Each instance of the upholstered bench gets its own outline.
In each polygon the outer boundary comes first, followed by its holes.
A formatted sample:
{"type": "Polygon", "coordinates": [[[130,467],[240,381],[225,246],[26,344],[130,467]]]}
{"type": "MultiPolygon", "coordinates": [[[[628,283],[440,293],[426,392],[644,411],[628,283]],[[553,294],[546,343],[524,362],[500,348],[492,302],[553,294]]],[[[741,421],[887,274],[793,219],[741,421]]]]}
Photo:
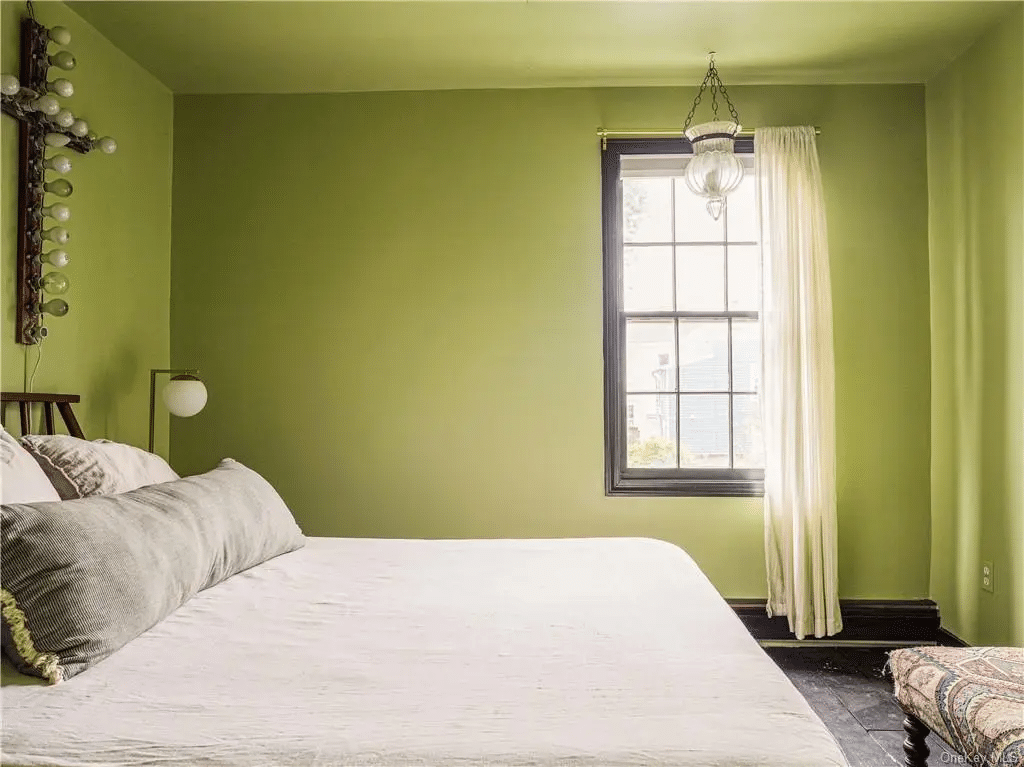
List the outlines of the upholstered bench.
{"type": "Polygon", "coordinates": [[[892,651],[889,663],[894,682],[896,699],[906,715],[904,725],[907,735],[904,745],[906,767],[926,767],[929,751],[924,741],[929,731],[934,732],[964,757],[965,767],[1024,767],[1024,648],[994,647],[917,647],[892,651]]]}

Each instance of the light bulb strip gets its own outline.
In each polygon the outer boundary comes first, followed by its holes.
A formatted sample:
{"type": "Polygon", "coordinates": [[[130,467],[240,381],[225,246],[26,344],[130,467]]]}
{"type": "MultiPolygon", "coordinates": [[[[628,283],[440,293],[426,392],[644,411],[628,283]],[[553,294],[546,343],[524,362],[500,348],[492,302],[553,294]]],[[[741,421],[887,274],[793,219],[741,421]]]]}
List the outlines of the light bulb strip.
{"type": "MultiPolygon", "coordinates": [[[[62,77],[62,71],[75,67],[74,55],[65,48],[49,55],[48,46],[51,41],[61,46],[70,43],[70,33],[62,27],[48,29],[36,21],[29,3],[29,16],[21,22],[20,70],[17,77],[4,77],[0,100],[3,113],[15,118],[19,124],[19,225],[17,271],[16,342],[27,345],[40,343],[45,334],[41,311],[60,317],[67,313],[67,304],[61,299],[44,300],[41,291],[44,262],[59,267],[68,262],[68,257],[59,247],[67,238],[67,232],[59,224],[45,229],[44,217],[49,216],[58,224],[69,218],[68,207],[53,199],[71,194],[71,185],[59,179],[46,183],[46,170],[62,175],[71,169],[66,157],[59,166],[46,159],[46,147],[67,147],[83,155],[97,148],[108,154],[116,150],[116,143],[109,137],[98,138],[84,119],[63,107],[57,97],[69,98],[74,91],[73,85],[62,77]],[[51,205],[47,206],[43,198],[50,194],[51,205]],[[44,241],[51,249],[43,255],[44,241]],[[48,80],[48,72],[52,67],[54,78],[48,80]]],[[[53,277],[46,285],[60,289],[53,277]]]]}

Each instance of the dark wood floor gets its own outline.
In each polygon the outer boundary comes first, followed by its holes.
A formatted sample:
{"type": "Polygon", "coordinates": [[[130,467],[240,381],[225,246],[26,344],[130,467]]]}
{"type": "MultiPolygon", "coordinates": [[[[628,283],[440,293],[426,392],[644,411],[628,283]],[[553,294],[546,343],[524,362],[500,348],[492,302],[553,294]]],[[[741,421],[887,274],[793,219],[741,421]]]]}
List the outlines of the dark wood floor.
{"type": "MultiPolygon", "coordinates": [[[[904,764],[902,742],[905,736],[902,726],[903,715],[893,697],[891,681],[882,673],[887,656],[885,650],[873,648],[770,647],[765,650],[783,670],[837,739],[852,767],[891,767],[904,764]]],[[[955,756],[935,735],[928,735],[928,745],[932,752],[928,767],[963,763],[962,757],[955,756]]]]}

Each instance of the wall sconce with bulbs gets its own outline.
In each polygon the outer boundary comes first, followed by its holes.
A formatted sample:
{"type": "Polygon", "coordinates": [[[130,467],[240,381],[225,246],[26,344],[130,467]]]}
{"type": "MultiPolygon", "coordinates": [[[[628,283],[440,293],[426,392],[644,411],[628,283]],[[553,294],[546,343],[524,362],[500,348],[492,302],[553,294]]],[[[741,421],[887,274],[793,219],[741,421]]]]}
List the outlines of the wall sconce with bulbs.
{"type": "Polygon", "coordinates": [[[192,417],[204,408],[208,398],[207,390],[196,369],[151,369],[151,377],[149,411],[149,437],[148,446],[149,452],[154,452],[155,420],[156,381],[157,374],[171,374],[172,376],[162,391],[162,398],[167,409],[171,414],[180,417],[192,417]]]}
{"type": "Polygon", "coordinates": [[[9,74],[0,75],[0,100],[3,112],[19,121],[19,199],[17,271],[16,342],[23,344],[38,344],[47,335],[44,316],[63,317],[69,312],[69,304],[62,298],[45,298],[66,293],[71,283],[61,271],[42,272],[45,264],[60,270],[71,261],[64,247],[72,237],[63,224],[71,218],[71,208],[60,201],[73,193],[73,185],[64,178],[47,178],[47,172],[60,176],[71,172],[72,162],[66,155],[58,153],[47,156],[47,150],[67,149],[84,154],[96,148],[109,155],[117,150],[116,140],[108,136],[101,138],[91,131],[88,122],[62,106],[59,99],[74,95],[73,83],[61,75],[49,80],[49,70],[72,71],[78,64],[71,51],[63,49],[50,53],[48,45],[65,46],[71,42],[70,31],[59,26],[48,29],[37,22],[29,1],[29,17],[22,20],[20,77],[9,74]]]}

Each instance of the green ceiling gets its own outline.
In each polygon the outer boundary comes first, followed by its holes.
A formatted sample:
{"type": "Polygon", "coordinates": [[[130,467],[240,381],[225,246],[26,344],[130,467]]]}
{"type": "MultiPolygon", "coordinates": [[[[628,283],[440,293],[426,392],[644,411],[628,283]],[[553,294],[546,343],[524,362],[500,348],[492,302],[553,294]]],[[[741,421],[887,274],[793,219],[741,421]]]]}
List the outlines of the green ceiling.
{"type": "Polygon", "coordinates": [[[824,2],[820,0],[772,2],[646,2],[607,0],[600,2],[454,2],[447,0],[408,2],[362,2],[357,0],[277,1],[72,0],[67,4],[176,93],[274,93],[581,86],[693,85],[704,75],[707,50],[715,49],[725,83],[845,83],[922,82],[939,71],[1016,2],[824,2]]]}

